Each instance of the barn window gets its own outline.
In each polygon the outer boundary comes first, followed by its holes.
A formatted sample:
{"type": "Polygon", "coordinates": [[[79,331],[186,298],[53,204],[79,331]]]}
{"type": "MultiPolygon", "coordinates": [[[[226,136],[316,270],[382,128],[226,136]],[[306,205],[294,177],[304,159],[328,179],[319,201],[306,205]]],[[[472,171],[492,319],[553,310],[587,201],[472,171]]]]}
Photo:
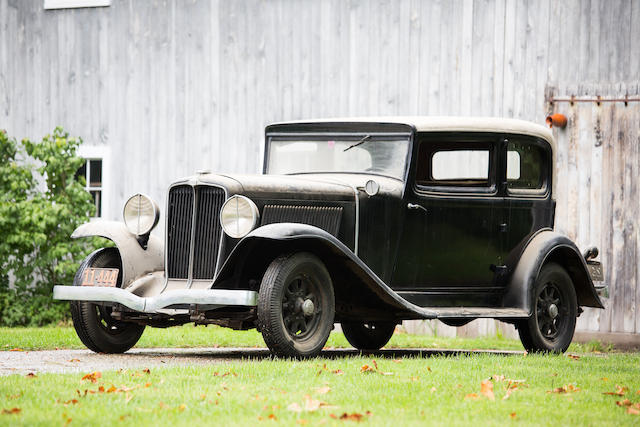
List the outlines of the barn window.
{"type": "Polygon", "coordinates": [[[91,194],[96,209],[95,210],[94,217],[102,217],[102,206],[103,164],[102,159],[86,159],[84,164],[76,173],[76,178],[84,178],[83,182],[87,191],[91,194]]]}

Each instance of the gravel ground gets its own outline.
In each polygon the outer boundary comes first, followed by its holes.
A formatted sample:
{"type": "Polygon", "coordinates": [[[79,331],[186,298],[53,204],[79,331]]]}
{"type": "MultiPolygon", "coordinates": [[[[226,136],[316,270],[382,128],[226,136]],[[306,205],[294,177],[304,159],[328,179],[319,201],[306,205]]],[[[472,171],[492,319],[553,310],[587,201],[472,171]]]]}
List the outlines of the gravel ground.
{"type": "MultiPolygon", "coordinates": [[[[43,372],[64,373],[99,371],[178,365],[208,365],[228,363],[232,361],[253,360],[271,357],[267,349],[263,348],[165,348],[139,349],[135,348],[124,354],[99,354],[86,350],[13,351],[0,351],[0,375],[39,373],[43,372]]],[[[442,349],[402,349],[382,350],[368,354],[378,357],[428,357],[436,355],[449,355],[479,353],[489,353],[505,355],[523,355],[524,351],[460,350],[443,350],[442,349]]],[[[358,351],[350,349],[323,350],[321,357],[333,358],[360,355],[358,351]]]]}

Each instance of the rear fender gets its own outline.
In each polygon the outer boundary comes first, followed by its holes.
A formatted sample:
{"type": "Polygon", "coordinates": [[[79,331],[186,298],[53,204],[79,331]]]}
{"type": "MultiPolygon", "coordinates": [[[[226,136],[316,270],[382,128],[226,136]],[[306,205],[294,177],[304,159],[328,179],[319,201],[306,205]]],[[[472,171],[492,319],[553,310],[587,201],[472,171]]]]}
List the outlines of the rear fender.
{"type": "Polygon", "coordinates": [[[529,241],[518,262],[513,274],[510,278],[504,300],[504,307],[514,307],[526,309],[531,316],[533,308],[533,294],[535,281],[542,267],[549,262],[554,262],[564,267],[571,278],[576,292],[578,305],[599,308],[604,308],[598,296],[592,280],[588,272],[586,262],[575,244],[566,236],[549,230],[545,230],[538,233],[529,241]]]}
{"type": "Polygon", "coordinates": [[[128,231],[124,223],[115,221],[103,221],[102,220],[89,222],[80,226],[72,233],[71,237],[75,239],[77,238],[97,236],[106,238],[114,242],[119,251],[122,263],[122,288],[129,286],[135,279],[152,272],[159,271],[164,269],[163,247],[163,241],[152,235],[149,238],[146,249],[142,248],[135,235],[128,231]]]}
{"type": "Polygon", "coordinates": [[[254,230],[239,242],[228,257],[215,280],[213,287],[230,289],[234,287],[248,287],[257,291],[264,272],[271,261],[281,254],[301,251],[313,253],[321,259],[331,274],[336,296],[337,316],[349,316],[350,312],[355,317],[364,310],[392,319],[427,318],[435,318],[435,312],[412,304],[401,297],[389,287],[361,260],[346,246],[335,237],[320,228],[305,224],[291,223],[277,223],[263,226],[254,230]]]}

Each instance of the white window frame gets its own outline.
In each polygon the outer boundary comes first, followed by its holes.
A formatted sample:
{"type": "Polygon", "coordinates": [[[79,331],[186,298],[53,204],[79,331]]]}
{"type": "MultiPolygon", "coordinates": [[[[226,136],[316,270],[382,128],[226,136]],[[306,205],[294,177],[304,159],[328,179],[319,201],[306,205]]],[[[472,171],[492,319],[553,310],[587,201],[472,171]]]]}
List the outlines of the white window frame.
{"type": "Polygon", "coordinates": [[[44,0],[44,9],[47,10],[65,9],[78,8],[103,7],[109,7],[111,4],[111,0],[44,0]]]}
{"type": "MultiPolygon", "coordinates": [[[[102,146],[90,146],[81,145],[77,151],[77,155],[86,161],[91,160],[102,160],[102,166],[101,199],[101,217],[92,217],[91,220],[111,219],[110,203],[112,198],[111,195],[112,187],[110,151],[108,147],[102,146]]],[[[87,182],[85,188],[89,189],[89,182],[87,182]]]]}

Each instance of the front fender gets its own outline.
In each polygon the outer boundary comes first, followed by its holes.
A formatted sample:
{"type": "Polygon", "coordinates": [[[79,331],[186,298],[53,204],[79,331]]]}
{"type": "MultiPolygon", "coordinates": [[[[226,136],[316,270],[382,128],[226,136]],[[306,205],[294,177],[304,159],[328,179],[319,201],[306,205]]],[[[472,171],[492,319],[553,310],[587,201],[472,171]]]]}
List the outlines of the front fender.
{"type": "MultiPolygon", "coordinates": [[[[321,258],[330,272],[339,270],[347,273],[356,280],[347,285],[358,287],[353,291],[373,298],[397,318],[436,318],[436,312],[415,305],[405,300],[389,287],[361,260],[345,245],[332,235],[317,227],[298,223],[276,223],[260,227],[252,231],[237,244],[223,265],[213,285],[215,287],[227,281],[225,285],[229,286],[228,281],[238,282],[238,277],[248,272],[253,273],[254,279],[260,279],[267,265],[281,253],[295,251],[311,251],[321,258]]],[[[336,289],[337,298],[342,289],[336,289]]],[[[336,277],[332,276],[335,285],[336,277]]]]}
{"type": "Polygon", "coordinates": [[[80,226],[72,233],[71,238],[77,239],[77,238],[97,236],[106,238],[114,242],[119,251],[122,263],[123,277],[122,287],[125,288],[131,284],[135,279],[146,274],[164,269],[163,245],[163,241],[153,235],[149,236],[146,250],[141,247],[136,238],[136,236],[129,232],[124,223],[115,221],[107,221],[100,220],[87,223],[80,226]]]}
{"type": "Polygon", "coordinates": [[[533,294],[535,281],[543,265],[548,262],[555,262],[564,267],[571,278],[575,288],[579,306],[586,306],[600,308],[604,308],[598,296],[584,259],[574,242],[564,235],[549,230],[545,230],[538,233],[530,240],[522,254],[509,281],[504,300],[504,307],[514,307],[526,309],[531,316],[533,305],[533,294]]]}

